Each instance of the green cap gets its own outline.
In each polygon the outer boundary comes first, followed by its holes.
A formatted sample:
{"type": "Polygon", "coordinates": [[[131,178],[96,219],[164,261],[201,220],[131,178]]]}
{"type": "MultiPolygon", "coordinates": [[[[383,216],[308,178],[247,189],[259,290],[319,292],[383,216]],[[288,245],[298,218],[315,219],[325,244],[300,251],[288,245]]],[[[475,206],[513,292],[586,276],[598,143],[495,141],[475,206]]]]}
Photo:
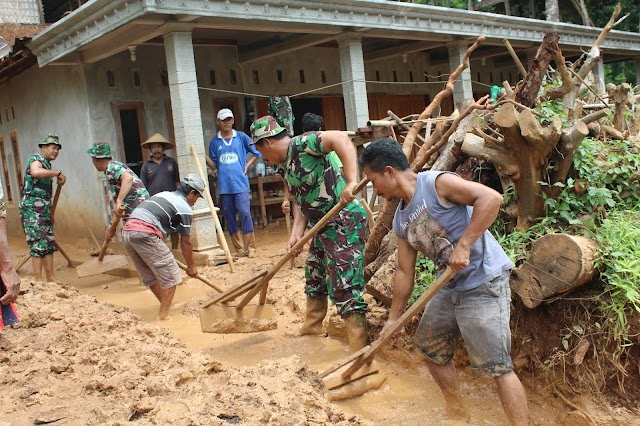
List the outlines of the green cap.
{"type": "Polygon", "coordinates": [[[103,158],[112,158],[110,147],[107,143],[100,142],[99,143],[95,143],[92,147],[87,150],[87,153],[92,157],[100,159],[103,158]]]}
{"type": "Polygon", "coordinates": [[[48,133],[44,138],[42,142],[37,145],[40,147],[47,145],[54,144],[62,148],[62,146],[59,142],[59,138],[58,135],[52,133],[48,133]]]}
{"type": "Polygon", "coordinates": [[[268,115],[257,119],[252,123],[251,128],[252,143],[254,144],[261,139],[266,138],[272,137],[286,130],[286,129],[279,125],[279,124],[272,116],[268,115]]]}

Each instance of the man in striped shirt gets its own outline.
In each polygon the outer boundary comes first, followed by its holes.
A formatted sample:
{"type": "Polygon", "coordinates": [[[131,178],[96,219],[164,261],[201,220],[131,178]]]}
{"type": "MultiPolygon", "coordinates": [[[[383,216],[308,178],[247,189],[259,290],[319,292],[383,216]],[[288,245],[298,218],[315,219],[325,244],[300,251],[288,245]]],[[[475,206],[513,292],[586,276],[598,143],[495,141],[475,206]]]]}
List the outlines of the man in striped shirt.
{"type": "Polygon", "coordinates": [[[159,320],[169,319],[169,311],[175,292],[175,288],[182,280],[181,272],[173,255],[164,242],[168,234],[179,233],[181,250],[187,263],[186,273],[191,277],[197,277],[197,272],[194,262],[190,234],[192,219],[192,207],[198,198],[203,196],[205,188],[203,180],[195,174],[188,174],[181,181],[176,191],[161,192],[142,202],[132,213],[123,230],[123,238],[124,244],[144,285],[148,287],[160,302],[159,320]]]}

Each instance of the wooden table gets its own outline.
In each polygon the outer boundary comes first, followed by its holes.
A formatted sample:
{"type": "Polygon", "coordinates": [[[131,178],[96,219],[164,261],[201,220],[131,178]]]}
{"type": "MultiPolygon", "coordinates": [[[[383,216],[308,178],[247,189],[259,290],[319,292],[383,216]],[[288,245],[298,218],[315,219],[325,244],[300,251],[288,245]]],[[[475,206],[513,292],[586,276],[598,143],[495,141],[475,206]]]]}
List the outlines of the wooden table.
{"type": "Polygon", "coordinates": [[[253,208],[259,208],[258,222],[264,227],[268,226],[267,206],[276,204],[280,206],[286,197],[280,196],[270,197],[266,196],[267,190],[265,190],[265,185],[269,186],[278,191],[284,191],[284,179],[279,175],[272,175],[270,176],[249,178],[250,186],[257,189],[257,197],[252,197],[250,204],[253,208]]]}

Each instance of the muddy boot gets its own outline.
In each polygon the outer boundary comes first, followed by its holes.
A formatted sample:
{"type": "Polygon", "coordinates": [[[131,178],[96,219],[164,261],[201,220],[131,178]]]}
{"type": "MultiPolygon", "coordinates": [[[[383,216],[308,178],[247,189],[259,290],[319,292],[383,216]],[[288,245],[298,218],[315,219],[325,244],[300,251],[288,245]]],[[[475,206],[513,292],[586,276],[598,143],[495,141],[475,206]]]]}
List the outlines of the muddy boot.
{"type": "Polygon", "coordinates": [[[367,324],[365,313],[354,313],[344,319],[350,350],[351,352],[355,352],[367,345],[368,341],[367,324]]]}
{"type": "Polygon", "coordinates": [[[251,258],[255,257],[256,253],[255,240],[255,235],[253,232],[243,236],[244,244],[244,249],[247,254],[248,257],[251,258]]]}
{"type": "Polygon", "coordinates": [[[240,230],[238,230],[235,234],[231,234],[231,239],[235,250],[238,257],[242,257],[246,256],[246,253],[243,246],[243,238],[242,234],[240,230]]]}
{"type": "Polygon", "coordinates": [[[314,298],[307,296],[306,311],[306,316],[304,324],[302,325],[297,334],[301,335],[324,335],[323,326],[323,321],[327,313],[328,303],[327,297],[314,298]]]}

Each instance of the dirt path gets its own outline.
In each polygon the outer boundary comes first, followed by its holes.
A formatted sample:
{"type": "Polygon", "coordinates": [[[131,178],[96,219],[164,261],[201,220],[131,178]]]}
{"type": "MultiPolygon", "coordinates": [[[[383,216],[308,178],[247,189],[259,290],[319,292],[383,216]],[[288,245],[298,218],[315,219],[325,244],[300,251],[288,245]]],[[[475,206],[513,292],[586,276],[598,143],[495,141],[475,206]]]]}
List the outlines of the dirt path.
{"type": "MultiPolygon", "coordinates": [[[[199,303],[216,293],[197,280],[190,279],[178,287],[174,303],[181,306],[172,312],[171,321],[156,321],[157,300],[135,280],[105,275],[77,279],[74,270],[66,267],[62,258],[55,256],[59,276],[73,287],[22,285],[29,291],[20,298],[21,326],[5,331],[0,338],[3,353],[14,354],[0,360],[0,419],[19,426],[61,417],[57,424],[114,424],[131,419],[141,424],[260,424],[360,424],[395,425],[440,424],[443,420],[443,398],[418,356],[409,356],[403,347],[388,350],[381,361],[388,378],[381,389],[352,400],[331,404],[323,398],[315,372],[347,355],[345,341],[337,337],[285,337],[285,332],[300,327],[304,308],[304,269],[286,266],[270,283],[268,301],[274,304],[279,329],[255,334],[202,334],[198,315],[199,303]]],[[[239,259],[236,274],[231,274],[227,265],[200,269],[206,276],[225,288],[242,282],[267,269],[280,258],[286,245],[285,224],[272,224],[269,228],[257,230],[258,258],[239,259]]],[[[460,383],[475,425],[507,425],[492,382],[476,376],[472,370],[464,368],[460,370],[460,383]]],[[[549,403],[549,390],[528,387],[527,391],[533,418],[541,425],[561,424],[566,414],[556,403],[549,403]]],[[[74,259],[87,261],[90,248],[88,241],[63,245],[74,259]]],[[[332,336],[339,336],[341,321],[335,316],[325,322],[332,336]]],[[[27,251],[23,241],[11,241],[15,256],[27,251]]],[[[20,272],[24,279],[29,277],[30,267],[29,263],[20,272]]]]}

